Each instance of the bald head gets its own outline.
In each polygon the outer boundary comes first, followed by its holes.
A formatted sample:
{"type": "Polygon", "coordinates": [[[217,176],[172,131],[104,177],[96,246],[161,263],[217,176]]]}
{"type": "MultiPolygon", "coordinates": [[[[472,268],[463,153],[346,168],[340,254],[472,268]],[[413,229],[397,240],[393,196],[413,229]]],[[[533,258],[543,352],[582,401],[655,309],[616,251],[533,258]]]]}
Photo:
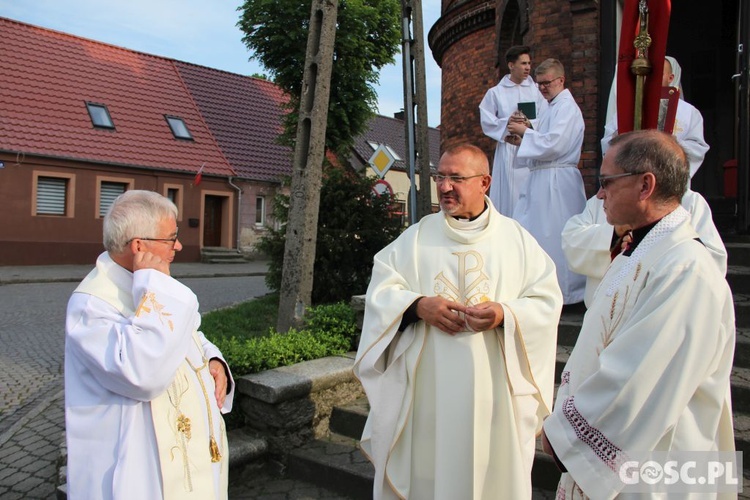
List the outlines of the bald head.
{"type": "Polygon", "coordinates": [[[489,175],[489,162],[487,157],[483,150],[476,146],[467,143],[463,143],[449,148],[443,153],[442,157],[451,156],[463,156],[462,162],[467,171],[466,175],[475,175],[480,174],[485,175],[489,175]]]}

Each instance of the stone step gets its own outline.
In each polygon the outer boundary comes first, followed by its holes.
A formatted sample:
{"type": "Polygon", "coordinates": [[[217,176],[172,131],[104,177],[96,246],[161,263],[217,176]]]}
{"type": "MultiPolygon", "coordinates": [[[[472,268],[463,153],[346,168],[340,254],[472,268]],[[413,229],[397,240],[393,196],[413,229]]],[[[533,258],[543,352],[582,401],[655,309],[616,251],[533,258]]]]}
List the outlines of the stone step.
{"type": "Polygon", "coordinates": [[[733,365],[742,368],[750,368],[750,328],[737,328],[736,335],[736,345],[733,365]]]}
{"type": "MultiPolygon", "coordinates": [[[[744,456],[748,456],[750,452],[750,415],[739,413],[735,411],[733,416],[734,420],[735,441],[736,451],[742,451],[744,456]]],[[[744,469],[746,472],[750,472],[750,463],[744,465],[744,469]]]]}
{"type": "Polygon", "coordinates": [[[729,242],[725,241],[725,246],[727,250],[729,264],[737,266],[750,266],[750,242],[741,241],[733,242],[729,242]]]}
{"type": "Polygon", "coordinates": [[[353,439],[332,435],[329,439],[312,441],[290,452],[287,463],[287,473],[288,477],[325,487],[353,499],[367,500],[372,498],[374,468],[357,446],[357,441],[353,439]]]}
{"type": "Polygon", "coordinates": [[[236,249],[217,247],[203,247],[201,250],[201,262],[208,263],[219,263],[223,264],[232,263],[246,263],[247,261],[242,253],[238,252],[236,249]]]}
{"type": "Polygon", "coordinates": [[[582,324],[583,317],[579,318],[561,318],[561,319],[558,325],[558,331],[557,344],[565,346],[574,346],[578,337],[582,324]]]}
{"type": "Polygon", "coordinates": [[[353,439],[359,440],[362,434],[369,411],[369,403],[366,397],[362,397],[348,404],[334,407],[329,422],[329,428],[332,433],[353,439]]]}
{"type": "Polygon", "coordinates": [[[736,413],[750,414],[750,368],[739,367],[735,366],[732,370],[731,381],[731,390],[733,411],[736,413]]]}
{"type": "Polygon", "coordinates": [[[739,328],[750,328],[750,294],[738,293],[733,293],[733,300],[735,308],[735,316],[736,326],[739,328]]]}
{"type": "Polygon", "coordinates": [[[265,460],[268,449],[268,444],[266,440],[260,437],[247,427],[234,429],[227,432],[227,438],[229,446],[229,478],[230,482],[234,482],[238,478],[242,478],[244,472],[248,467],[255,468],[260,468],[265,460]]]}
{"type": "Polygon", "coordinates": [[[727,282],[728,282],[733,294],[750,294],[750,267],[746,266],[730,265],[729,264],[727,274],[727,282]]]}

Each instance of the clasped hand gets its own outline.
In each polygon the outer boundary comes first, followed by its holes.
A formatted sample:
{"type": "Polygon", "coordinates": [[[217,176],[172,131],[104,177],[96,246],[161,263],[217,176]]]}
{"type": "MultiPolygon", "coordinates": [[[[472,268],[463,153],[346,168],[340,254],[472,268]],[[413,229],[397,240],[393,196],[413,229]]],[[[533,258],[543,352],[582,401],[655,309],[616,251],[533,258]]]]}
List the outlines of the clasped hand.
{"type": "Polygon", "coordinates": [[[507,127],[508,132],[512,135],[523,137],[523,136],[527,129],[531,127],[531,124],[527,117],[521,113],[515,113],[510,116],[507,127]]]}
{"type": "Polygon", "coordinates": [[[503,139],[507,142],[518,147],[520,145],[523,137],[527,129],[531,127],[531,123],[523,113],[515,112],[510,116],[507,127],[508,135],[503,139]]]}
{"type": "Polygon", "coordinates": [[[441,297],[423,297],[417,304],[417,316],[430,325],[452,335],[465,331],[484,331],[493,329],[503,323],[504,313],[502,306],[495,302],[484,302],[474,306],[468,307],[461,304],[441,297]]]}

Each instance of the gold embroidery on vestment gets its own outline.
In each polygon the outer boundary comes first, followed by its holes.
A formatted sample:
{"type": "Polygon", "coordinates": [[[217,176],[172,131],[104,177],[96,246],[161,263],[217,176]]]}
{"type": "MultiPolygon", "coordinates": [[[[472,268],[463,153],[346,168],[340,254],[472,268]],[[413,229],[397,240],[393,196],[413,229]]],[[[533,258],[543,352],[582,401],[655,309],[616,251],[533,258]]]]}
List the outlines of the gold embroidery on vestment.
{"type": "Polygon", "coordinates": [[[173,314],[164,311],[164,305],[160,304],[156,299],[155,293],[151,292],[145,292],[135,312],[135,317],[140,317],[142,313],[147,315],[153,311],[157,313],[160,322],[167,325],[171,331],[174,331],[174,326],[172,320],[168,318],[173,314]]]}
{"type": "Polygon", "coordinates": [[[488,285],[489,276],[483,272],[484,261],[480,253],[474,250],[466,252],[453,252],[458,259],[458,270],[457,275],[458,283],[452,283],[442,271],[435,277],[434,291],[438,296],[466,305],[470,305],[488,301],[489,290],[488,285]],[[467,265],[468,258],[473,258],[474,262],[467,265]]]}
{"type": "MultiPolygon", "coordinates": [[[[606,321],[604,315],[601,319],[602,325],[602,346],[597,349],[597,354],[601,354],[601,352],[611,344],[616,330],[623,319],[625,310],[625,306],[628,302],[629,296],[631,292],[631,286],[626,286],[622,303],[618,310],[618,299],[620,295],[619,290],[614,293],[610,307],[609,314],[609,321],[606,321]]],[[[641,263],[637,263],[633,278],[633,282],[637,281],[641,271],[642,267],[641,263]]]]}
{"type": "Polygon", "coordinates": [[[182,397],[190,388],[189,383],[184,376],[182,381],[177,376],[167,389],[167,392],[170,402],[177,414],[175,430],[177,445],[170,450],[171,459],[175,460],[175,452],[179,452],[182,457],[184,476],[184,482],[183,486],[187,492],[192,492],[193,488],[187,446],[187,442],[191,439],[191,425],[190,418],[184,415],[180,408],[182,397]],[[184,385],[178,385],[178,382],[184,382],[184,385]]]}

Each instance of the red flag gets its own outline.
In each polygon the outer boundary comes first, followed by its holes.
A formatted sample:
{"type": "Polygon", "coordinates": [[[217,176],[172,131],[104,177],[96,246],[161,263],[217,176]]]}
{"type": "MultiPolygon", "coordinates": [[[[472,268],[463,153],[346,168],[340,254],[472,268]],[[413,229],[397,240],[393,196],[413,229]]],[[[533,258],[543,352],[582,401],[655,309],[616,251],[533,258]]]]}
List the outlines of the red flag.
{"type": "MultiPolygon", "coordinates": [[[[652,42],[648,49],[648,58],[652,65],[651,74],[647,76],[644,88],[642,129],[657,129],[658,119],[659,101],[661,97],[661,82],[668,35],[671,0],[648,0],[648,32],[652,42]]],[[[618,58],[617,81],[617,101],[618,133],[632,132],[634,125],[634,115],[636,79],[632,73],[630,67],[637,53],[633,43],[639,29],[639,19],[638,0],[625,0],[623,11],[618,58]]]]}
{"type": "Polygon", "coordinates": [[[201,166],[199,170],[196,174],[193,183],[194,186],[198,186],[202,180],[202,172],[204,168],[205,164],[205,161],[201,166]]]}

